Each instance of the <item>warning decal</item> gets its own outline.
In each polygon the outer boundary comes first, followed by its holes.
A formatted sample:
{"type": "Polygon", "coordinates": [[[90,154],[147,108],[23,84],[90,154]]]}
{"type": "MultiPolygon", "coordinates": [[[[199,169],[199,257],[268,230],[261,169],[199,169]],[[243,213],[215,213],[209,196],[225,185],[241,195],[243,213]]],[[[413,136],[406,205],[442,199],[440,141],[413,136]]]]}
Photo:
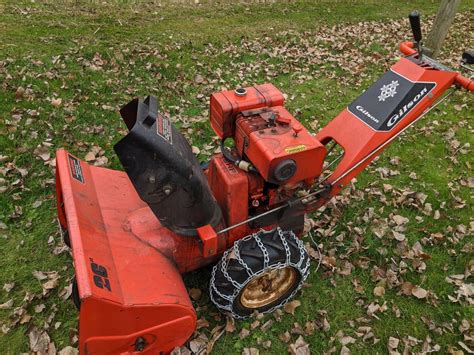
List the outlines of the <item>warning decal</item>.
{"type": "Polygon", "coordinates": [[[156,124],[157,134],[171,144],[172,144],[172,126],[170,120],[164,116],[159,113],[157,115],[156,124]]]}
{"type": "Polygon", "coordinates": [[[85,182],[84,176],[83,173],[81,166],[80,161],[72,155],[68,154],[68,159],[70,168],[71,176],[78,181],[84,184],[85,182]]]}

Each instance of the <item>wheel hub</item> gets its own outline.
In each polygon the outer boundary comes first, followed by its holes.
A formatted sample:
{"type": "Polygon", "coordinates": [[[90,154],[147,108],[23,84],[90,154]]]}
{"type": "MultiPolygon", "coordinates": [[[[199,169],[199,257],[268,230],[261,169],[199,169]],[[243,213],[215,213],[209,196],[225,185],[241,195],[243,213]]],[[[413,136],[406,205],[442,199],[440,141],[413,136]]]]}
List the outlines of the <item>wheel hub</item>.
{"type": "Polygon", "coordinates": [[[270,270],[256,277],[245,286],[240,297],[241,304],[245,307],[254,309],[266,306],[277,300],[287,293],[288,290],[292,288],[296,280],[296,271],[291,267],[288,266],[283,268],[270,270]]]}

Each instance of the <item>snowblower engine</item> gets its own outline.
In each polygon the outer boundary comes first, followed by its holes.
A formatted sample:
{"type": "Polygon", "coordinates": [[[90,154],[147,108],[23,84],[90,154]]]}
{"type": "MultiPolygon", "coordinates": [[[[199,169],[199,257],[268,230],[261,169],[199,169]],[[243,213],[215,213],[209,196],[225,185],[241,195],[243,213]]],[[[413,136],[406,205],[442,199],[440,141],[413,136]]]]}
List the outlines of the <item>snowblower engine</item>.
{"type": "Polygon", "coordinates": [[[243,170],[258,172],[266,182],[285,186],[291,188],[302,182],[312,183],[321,172],[326,151],[323,145],[318,141],[283,107],[284,101],[284,95],[270,83],[249,88],[240,88],[233,91],[227,91],[216,93],[211,96],[210,118],[213,129],[223,142],[226,138],[233,137],[236,149],[233,155],[228,153],[224,146],[222,150],[227,160],[243,170]]]}
{"type": "MultiPolygon", "coordinates": [[[[310,187],[321,173],[327,149],[292,115],[283,107],[285,99],[282,93],[271,84],[265,84],[251,87],[213,93],[210,100],[210,119],[212,127],[221,140],[222,155],[216,155],[211,160],[208,173],[211,190],[222,209],[227,225],[233,225],[256,213],[264,211],[269,207],[292,198],[296,190],[310,187]],[[229,138],[234,142],[231,149],[225,146],[229,138]]],[[[295,211],[291,214],[276,215],[254,222],[253,227],[261,227],[272,222],[281,223],[286,227],[299,230],[303,227],[304,211],[295,211]]]]}

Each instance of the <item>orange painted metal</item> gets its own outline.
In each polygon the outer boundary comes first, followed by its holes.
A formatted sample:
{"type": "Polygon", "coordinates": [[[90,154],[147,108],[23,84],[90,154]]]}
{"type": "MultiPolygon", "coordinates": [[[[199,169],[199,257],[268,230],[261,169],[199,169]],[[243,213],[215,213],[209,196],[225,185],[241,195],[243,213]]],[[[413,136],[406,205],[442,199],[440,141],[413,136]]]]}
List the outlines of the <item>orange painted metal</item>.
{"type": "Polygon", "coordinates": [[[202,243],[202,251],[203,257],[208,257],[216,255],[218,250],[218,237],[215,231],[211,225],[205,225],[197,228],[198,235],[202,243]]]}
{"type": "MultiPolygon", "coordinates": [[[[146,353],[166,352],[181,344],[193,333],[196,322],[196,315],[178,269],[172,260],[154,246],[146,243],[146,238],[140,238],[129,219],[134,212],[146,211],[142,216],[157,221],[146,205],[138,196],[125,173],[87,165],[63,150],[58,150],[57,155],[57,182],[59,207],[69,233],[80,300],[79,349],[82,354],[95,354],[132,352],[135,340],[141,336],[147,342],[146,353]]],[[[159,228],[153,239],[169,239],[169,234],[160,235],[159,228]]]]}
{"type": "Polygon", "coordinates": [[[210,105],[210,120],[212,128],[221,139],[233,136],[235,128],[235,116],[242,111],[264,107],[279,106],[283,105],[284,101],[283,94],[271,84],[264,84],[251,87],[245,88],[245,94],[239,95],[236,91],[232,90],[215,93],[211,94],[210,105]]]}
{"type": "Polygon", "coordinates": [[[296,164],[296,172],[291,178],[284,182],[284,185],[292,185],[305,180],[310,184],[321,173],[326,151],[325,147],[316,139],[282,106],[274,106],[269,109],[278,118],[274,126],[268,126],[259,113],[248,117],[239,116],[236,121],[235,144],[240,155],[247,158],[254,165],[265,180],[271,180],[271,173],[282,160],[292,159],[296,164]],[[278,119],[283,122],[279,124],[278,119]]]}
{"type": "MultiPolygon", "coordinates": [[[[208,179],[211,190],[217,202],[221,208],[226,224],[230,226],[240,222],[248,218],[249,202],[249,174],[236,167],[232,164],[226,161],[220,153],[211,158],[208,171],[208,179]]],[[[232,243],[239,238],[248,234],[251,230],[245,225],[234,229],[229,232],[229,242],[232,243]]]]}
{"type": "MultiPolygon", "coordinates": [[[[324,144],[328,143],[332,140],[336,141],[344,150],[344,156],[328,180],[329,184],[338,179],[361,160],[368,155],[376,148],[394,136],[417,118],[429,107],[454,83],[457,74],[453,72],[430,70],[421,67],[406,58],[402,58],[390,69],[411,81],[431,82],[436,84],[430,94],[423,97],[417,105],[391,130],[387,132],[376,131],[356,117],[346,108],[316,135],[316,138],[324,144]]],[[[330,195],[318,201],[315,206],[310,206],[311,210],[324,204],[327,200],[336,195],[378,155],[384,150],[382,148],[339,181],[331,190],[330,195]]]]}
{"type": "MultiPolygon", "coordinates": [[[[468,78],[459,73],[456,73],[455,77],[454,82],[464,88],[465,88],[470,91],[474,91],[474,80],[468,78]]],[[[409,41],[405,41],[400,44],[400,51],[405,54],[408,55],[413,55],[417,53],[417,51],[413,48],[414,46],[413,42],[409,41]]]]}

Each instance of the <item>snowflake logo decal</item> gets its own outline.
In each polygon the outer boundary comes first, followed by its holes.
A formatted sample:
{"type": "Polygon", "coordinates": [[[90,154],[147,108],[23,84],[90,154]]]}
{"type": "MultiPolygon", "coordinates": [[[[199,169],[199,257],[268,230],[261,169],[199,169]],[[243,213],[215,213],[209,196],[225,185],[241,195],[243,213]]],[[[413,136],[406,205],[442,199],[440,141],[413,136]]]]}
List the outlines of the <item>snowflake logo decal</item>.
{"type": "Polygon", "coordinates": [[[386,85],[382,85],[384,86],[380,89],[381,91],[380,95],[378,97],[379,101],[384,101],[388,98],[390,97],[394,97],[397,93],[396,88],[397,90],[397,86],[399,86],[398,80],[393,80],[390,84],[386,85]]]}

